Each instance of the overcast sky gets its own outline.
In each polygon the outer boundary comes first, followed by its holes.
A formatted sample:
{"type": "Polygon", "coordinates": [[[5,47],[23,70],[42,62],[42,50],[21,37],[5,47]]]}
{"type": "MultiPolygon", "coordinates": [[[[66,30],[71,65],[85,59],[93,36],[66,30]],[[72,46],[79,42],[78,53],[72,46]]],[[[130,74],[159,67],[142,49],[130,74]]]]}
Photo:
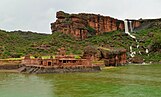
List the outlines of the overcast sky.
{"type": "Polygon", "coordinates": [[[120,19],[131,18],[131,19],[148,18],[161,18],[161,0],[0,0],[0,29],[7,30],[7,31],[16,30],[33,31],[43,33],[51,33],[50,27],[50,23],[55,21],[56,19],[56,12],[60,10],[70,13],[94,13],[109,16],[120,19]]]}

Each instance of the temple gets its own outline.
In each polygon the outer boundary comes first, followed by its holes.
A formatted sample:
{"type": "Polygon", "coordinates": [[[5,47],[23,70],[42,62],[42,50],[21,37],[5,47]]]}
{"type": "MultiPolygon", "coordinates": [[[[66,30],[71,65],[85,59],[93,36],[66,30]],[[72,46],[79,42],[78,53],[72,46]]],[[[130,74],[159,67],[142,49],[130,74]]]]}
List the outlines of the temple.
{"type": "Polygon", "coordinates": [[[51,55],[51,57],[46,59],[38,58],[30,58],[30,56],[25,56],[24,61],[23,59],[21,64],[24,66],[20,69],[21,72],[34,73],[51,73],[68,72],[82,72],[99,71],[100,69],[100,67],[96,65],[92,64],[91,60],[87,59],[77,58],[76,59],[74,55],[66,55],[65,48],[61,48],[59,49],[58,50],[58,55],[56,55],[54,59],[51,55]]]}
{"type": "Polygon", "coordinates": [[[24,61],[23,59],[21,63],[23,67],[19,68],[20,73],[21,72],[28,73],[37,73],[35,74],[42,73],[59,73],[76,72],[89,72],[100,71],[100,65],[92,64],[92,61],[97,60],[103,60],[105,66],[120,66],[126,64],[127,60],[126,59],[126,49],[122,48],[110,48],[100,47],[94,48],[96,47],[87,46],[85,49],[83,56],[79,58],[74,55],[66,55],[66,51],[64,47],[58,49],[58,51],[57,55],[53,56],[52,56],[49,58],[32,58],[29,56],[25,56],[24,61]]]}

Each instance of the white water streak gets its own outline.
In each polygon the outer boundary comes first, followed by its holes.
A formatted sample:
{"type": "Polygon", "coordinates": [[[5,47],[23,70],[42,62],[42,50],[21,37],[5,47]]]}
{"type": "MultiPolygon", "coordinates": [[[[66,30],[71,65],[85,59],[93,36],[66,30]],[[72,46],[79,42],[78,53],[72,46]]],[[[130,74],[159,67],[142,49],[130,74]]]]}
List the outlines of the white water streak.
{"type": "MultiPolygon", "coordinates": [[[[135,39],[137,46],[137,48],[138,50],[140,46],[139,43],[136,38],[136,37],[131,34],[130,34],[129,30],[128,21],[126,19],[124,22],[125,29],[125,33],[129,35],[131,38],[135,39]]],[[[136,53],[136,52],[132,50],[132,46],[130,46],[130,55],[131,57],[135,57],[136,53]]],[[[129,21],[130,25],[130,31],[133,32],[132,21],[129,21]]],[[[141,54],[140,50],[139,50],[139,54],[141,54]]]]}
{"type": "Polygon", "coordinates": [[[136,39],[136,37],[130,34],[129,31],[128,25],[128,21],[125,20],[124,22],[125,28],[125,33],[129,35],[131,38],[136,39]]]}
{"type": "Polygon", "coordinates": [[[130,31],[133,32],[132,21],[129,21],[130,25],[130,31]]]}

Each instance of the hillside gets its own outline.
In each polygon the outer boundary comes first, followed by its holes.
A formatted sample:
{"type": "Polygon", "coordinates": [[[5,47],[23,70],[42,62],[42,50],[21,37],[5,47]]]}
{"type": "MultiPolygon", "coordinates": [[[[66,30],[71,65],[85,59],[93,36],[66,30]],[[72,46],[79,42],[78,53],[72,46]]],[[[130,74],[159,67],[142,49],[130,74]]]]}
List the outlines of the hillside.
{"type": "Polygon", "coordinates": [[[27,54],[31,52],[30,50],[31,44],[36,43],[37,43],[46,39],[48,35],[43,34],[39,34],[30,32],[26,32],[18,31],[10,32],[2,31],[1,29],[0,34],[1,34],[0,37],[0,45],[1,53],[0,57],[3,58],[12,57],[16,57],[21,56],[27,54]]]}
{"type": "Polygon", "coordinates": [[[134,52],[135,50],[136,52],[136,56],[138,56],[142,57],[147,61],[160,61],[161,59],[161,29],[153,28],[145,28],[147,29],[140,30],[136,32],[131,33],[136,36],[139,43],[139,48],[137,48],[138,43],[133,39],[129,36],[124,33],[125,32],[118,31],[105,33],[100,35],[91,37],[81,41],[78,41],[69,35],[57,32],[52,34],[53,35],[35,33],[31,32],[26,32],[18,31],[8,32],[0,30],[0,58],[17,57],[23,56],[27,54],[31,54],[34,56],[47,55],[51,55],[56,54],[58,48],[62,47],[62,46],[66,48],[68,54],[72,53],[75,54],[82,54],[83,52],[84,47],[91,45],[95,47],[101,46],[103,45],[107,47],[123,47],[127,49],[128,53],[127,54],[129,58],[130,54],[130,46],[132,46],[134,52]],[[149,49],[149,54],[146,54],[146,49],[149,49]],[[143,55],[138,54],[139,50],[142,54],[143,55]]]}

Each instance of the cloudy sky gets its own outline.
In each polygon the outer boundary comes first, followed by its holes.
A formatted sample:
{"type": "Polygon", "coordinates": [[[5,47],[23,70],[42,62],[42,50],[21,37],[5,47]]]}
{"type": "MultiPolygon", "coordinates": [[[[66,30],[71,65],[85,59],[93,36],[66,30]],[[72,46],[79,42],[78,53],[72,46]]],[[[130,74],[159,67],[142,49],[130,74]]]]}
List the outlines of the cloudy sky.
{"type": "Polygon", "coordinates": [[[161,18],[161,0],[0,0],[0,29],[7,30],[7,31],[16,30],[33,31],[43,33],[51,33],[50,28],[50,23],[55,21],[56,20],[55,16],[57,11],[61,10],[70,13],[94,13],[109,16],[120,19],[131,18],[131,19],[148,18],[161,18]]]}

